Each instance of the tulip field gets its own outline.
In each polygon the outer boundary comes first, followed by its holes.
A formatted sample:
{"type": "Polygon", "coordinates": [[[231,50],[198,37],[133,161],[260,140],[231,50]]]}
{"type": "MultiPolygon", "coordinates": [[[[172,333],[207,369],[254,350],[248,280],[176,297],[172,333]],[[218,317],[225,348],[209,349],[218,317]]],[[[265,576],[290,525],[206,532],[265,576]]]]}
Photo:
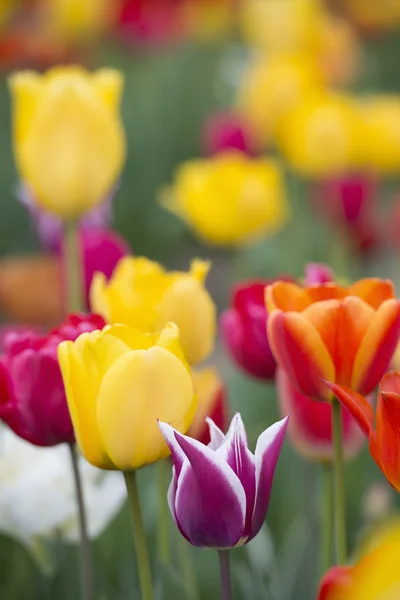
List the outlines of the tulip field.
{"type": "Polygon", "coordinates": [[[400,600],[400,107],[400,0],[165,0],[0,0],[0,188],[3,196],[0,224],[0,600],[400,600]]]}

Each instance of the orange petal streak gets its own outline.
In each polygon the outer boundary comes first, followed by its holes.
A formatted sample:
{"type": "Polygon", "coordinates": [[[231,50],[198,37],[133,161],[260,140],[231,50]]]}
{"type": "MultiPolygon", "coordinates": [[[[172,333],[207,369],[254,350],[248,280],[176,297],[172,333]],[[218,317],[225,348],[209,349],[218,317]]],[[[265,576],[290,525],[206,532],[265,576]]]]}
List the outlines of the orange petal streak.
{"type": "Polygon", "coordinates": [[[331,397],[320,379],[335,379],[335,367],[327,349],[322,340],[320,335],[313,325],[299,313],[291,312],[274,311],[270,316],[268,322],[268,336],[275,357],[280,366],[284,369],[294,385],[305,394],[316,399],[326,400],[331,397]]]}
{"type": "Polygon", "coordinates": [[[299,312],[308,307],[311,303],[305,290],[300,286],[290,282],[278,281],[266,288],[265,295],[265,301],[268,312],[278,309],[285,311],[294,311],[299,312]]]}
{"type": "Polygon", "coordinates": [[[376,312],[362,340],[354,362],[354,367],[351,382],[351,387],[366,395],[370,394],[378,384],[380,379],[388,368],[399,339],[400,329],[400,302],[394,299],[384,301],[376,312]]]}
{"type": "Polygon", "coordinates": [[[315,327],[318,331],[333,360],[336,371],[336,383],[343,385],[350,386],[354,361],[361,342],[375,314],[373,309],[360,299],[353,297],[347,297],[343,301],[335,300],[329,300],[313,304],[302,313],[315,327]]]}
{"type": "Polygon", "coordinates": [[[386,300],[395,298],[395,294],[393,284],[390,280],[383,280],[376,278],[371,278],[369,279],[363,279],[353,284],[348,290],[348,294],[356,296],[362,299],[373,308],[377,310],[384,301],[386,300]]]}

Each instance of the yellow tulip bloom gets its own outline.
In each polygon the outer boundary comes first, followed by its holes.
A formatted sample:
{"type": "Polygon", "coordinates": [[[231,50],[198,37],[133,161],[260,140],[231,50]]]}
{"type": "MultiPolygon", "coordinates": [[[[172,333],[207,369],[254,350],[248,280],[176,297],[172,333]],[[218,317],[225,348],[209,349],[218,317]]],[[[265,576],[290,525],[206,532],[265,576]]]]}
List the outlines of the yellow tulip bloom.
{"type": "Polygon", "coordinates": [[[302,52],[307,51],[314,52],[319,49],[321,40],[321,26],[325,13],[323,5],[320,0],[243,0],[241,14],[241,25],[246,40],[270,52],[302,52]]]}
{"type": "Polygon", "coordinates": [[[373,535],[368,548],[364,549],[364,553],[354,566],[348,567],[334,567],[326,575],[321,584],[319,599],[324,600],[398,600],[400,596],[400,524],[398,519],[388,523],[388,525],[373,535]]]}
{"type": "Polygon", "coordinates": [[[324,80],[321,65],[317,59],[303,54],[277,54],[270,57],[262,56],[250,63],[249,67],[243,78],[238,94],[237,102],[238,110],[243,115],[258,137],[261,145],[271,145],[275,140],[277,125],[286,112],[303,97],[315,90],[320,90],[324,85],[324,80]]]}
{"type": "Polygon", "coordinates": [[[271,159],[253,159],[236,152],[220,153],[211,159],[196,160],[183,164],[177,171],[174,185],[164,193],[164,206],[184,220],[204,242],[220,246],[238,246],[275,233],[286,224],[289,213],[283,176],[276,162],[271,159]]]}
{"type": "Polygon", "coordinates": [[[110,281],[101,273],[95,273],[90,292],[91,309],[101,315],[110,323],[123,323],[134,327],[142,331],[159,331],[169,320],[174,322],[179,326],[181,343],[185,355],[190,364],[195,364],[206,358],[213,349],[216,327],[216,311],[215,306],[204,284],[210,265],[206,262],[198,260],[193,261],[190,272],[166,272],[161,265],[146,258],[125,257],[118,264],[110,281]]]}
{"type": "Polygon", "coordinates": [[[159,430],[157,419],[167,422],[184,434],[193,420],[196,409],[196,402],[190,373],[179,344],[179,331],[175,324],[168,323],[159,335],[146,334],[123,325],[109,326],[102,330],[83,334],[74,342],[63,342],[59,345],[58,356],[65,387],[68,404],[79,447],[88,461],[99,468],[108,469],[134,470],[167,456],[169,451],[159,430]]]}
{"type": "Polygon", "coordinates": [[[306,97],[287,113],[280,123],[278,135],[278,144],[283,154],[293,169],[305,176],[312,177],[321,177],[338,175],[362,167],[364,147],[366,142],[366,134],[364,122],[358,104],[351,96],[332,92],[325,92],[306,97]]]}
{"type": "Polygon", "coordinates": [[[379,174],[384,175],[397,175],[400,171],[400,95],[387,96],[377,95],[363,101],[361,107],[366,124],[368,139],[368,144],[365,148],[366,158],[366,163],[379,174]]]}
{"type": "Polygon", "coordinates": [[[121,73],[114,70],[103,69],[92,74],[78,67],[53,68],[44,75],[29,71],[16,73],[10,79],[13,108],[14,154],[21,179],[28,185],[38,205],[64,219],[75,219],[104,200],[111,190],[119,176],[125,160],[125,138],[119,112],[123,81],[121,73]]]}
{"type": "Polygon", "coordinates": [[[42,0],[41,9],[44,18],[49,31],[63,40],[71,40],[80,39],[85,41],[101,33],[111,27],[117,15],[118,3],[107,0],[42,0]]]}

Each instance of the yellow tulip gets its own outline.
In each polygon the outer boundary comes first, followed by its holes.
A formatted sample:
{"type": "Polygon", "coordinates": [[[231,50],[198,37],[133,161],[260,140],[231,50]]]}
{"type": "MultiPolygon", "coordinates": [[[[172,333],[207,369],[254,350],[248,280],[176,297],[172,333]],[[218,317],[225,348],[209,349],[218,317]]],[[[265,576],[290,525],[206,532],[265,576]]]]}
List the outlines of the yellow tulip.
{"type": "Polygon", "coordinates": [[[361,167],[363,162],[363,152],[366,141],[366,133],[363,119],[357,103],[351,96],[332,92],[326,92],[306,97],[287,113],[280,123],[278,135],[278,144],[283,154],[293,169],[305,176],[312,177],[322,177],[339,175],[361,167]]]}
{"type": "Polygon", "coordinates": [[[117,2],[113,3],[108,0],[42,0],[41,9],[44,18],[49,31],[63,40],[71,40],[80,39],[86,41],[111,27],[117,14],[117,2]]]}
{"type": "Polygon", "coordinates": [[[367,129],[368,143],[365,148],[366,158],[366,163],[373,169],[382,175],[392,175],[400,173],[400,95],[386,96],[377,95],[365,100],[361,106],[367,129]]]}
{"type": "Polygon", "coordinates": [[[261,144],[268,145],[275,141],[276,130],[279,121],[288,109],[298,102],[299,98],[308,95],[313,91],[322,89],[324,81],[321,65],[317,59],[303,54],[279,54],[269,57],[262,56],[252,62],[244,76],[238,93],[237,104],[239,112],[243,115],[257,135],[261,144]]]}
{"type": "Polygon", "coordinates": [[[241,19],[242,31],[247,41],[271,52],[300,52],[309,51],[314,52],[318,50],[321,42],[321,25],[324,15],[323,5],[320,0],[243,0],[242,4],[241,19]]]}
{"type": "Polygon", "coordinates": [[[321,585],[320,598],[326,600],[398,600],[400,596],[400,523],[398,518],[391,521],[380,530],[373,533],[368,545],[355,565],[350,567],[334,567],[325,577],[321,585]]]}
{"type": "Polygon", "coordinates": [[[196,409],[196,404],[191,377],[179,343],[179,331],[175,324],[168,323],[159,335],[146,334],[123,325],[109,326],[102,330],[83,334],[74,342],[62,342],[59,346],[58,355],[71,416],[80,450],[90,463],[104,469],[134,470],[167,456],[169,452],[158,427],[157,419],[167,422],[184,434],[193,420],[196,409]]]}
{"type": "Polygon", "coordinates": [[[169,321],[175,322],[179,328],[182,347],[185,355],[190,364],[194,364],[204,359],[211,353],[214,344],[216,325],[216,311],[214,303],[203,285],[209,269],[209,264],[199,260],[193,261],[190,272],[167,272],[157,263],[141,257],[125,257],[118,264],[110,281],[101,273],[95,273],[90,292],[91,309],[101,315],[110,323],[123,323],[134,327],[142,331],[158,331],[169,321]]]}
{"type": "Polygon", "coordinates": [[[114,70],[103,69],[92,74],[78,67],[53,68],[44,75],[29,71],[17,73],[10,78],[13,105],[14,153],[21,179],[28,185],[38,205],[64,219],[75,219],[104,200],[111,190],[120,174],[125,158],[125,138],[119,112],[123,81],[121,73],[114,70]]]}
{"type": "Polygon", "coordinates": [[[164,203],[167,208],[182,218],[204,242],[220,246],[238,246],[275,233],[284,226],[288,218],[289,211],[282,174],[276,162],[267,158],[253,159],[240,153],[228,152],[219,154],[212,158],[184,163],[177,171],[174,185],[164,193],[164,203]]]}

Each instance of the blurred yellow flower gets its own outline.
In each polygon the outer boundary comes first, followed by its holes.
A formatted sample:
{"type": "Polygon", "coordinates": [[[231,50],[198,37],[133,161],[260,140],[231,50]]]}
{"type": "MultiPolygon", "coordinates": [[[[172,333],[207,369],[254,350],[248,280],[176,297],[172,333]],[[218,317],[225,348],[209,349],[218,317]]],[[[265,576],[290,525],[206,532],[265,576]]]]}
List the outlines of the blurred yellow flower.
{"type": "Polygon", "coordinates": [[[226,152],[209,159],[197,160],[185,163],[178,169],[173,186],[164,192],[164,205],[184,220],[205,243],[223,246],[235,246],[244,244],[275,233],[286,224],[289,214],[289,210],[283,176],[276,162],[268,158],[252,159],[240,153],[226,152]]]}
{"type": "Polygon", "coordinates": [[[182,2],[181,12],[180,16],[183,28],[190,37],[200,40],[207,40],[217,38],[228,31],[232,23],[233,17],[233,5],[235,0],[187,0],[182,2]]]}
{"type": "Polygon", "coordinates": [[[331,85],[347,85],[353,81],[359,73],[361,68],[361,49],[358,38],[353,27],[346,19],[337,16],[327,15],[322,24],[322,32],[321,49],[319,54],[323,72],[327,82],[331,85]]]}
{"type": "Polygon", "coordinates": [[[159,331],[169,320],[174,322],[179,326],[181,343],[185,355],[190,364],[195,364],[206,358],[213,350],[216,328],[216,309],[211,297],[203,285],[210,267],[209,263],[198,260],[193,261],[189,272],[166,272],[161,265],[146,258],[126,257],[119,262],[109,283],[102,273],[95,274],[90,291],[90,298],[92,310],[103,316],[109,323],[124,323],[143,331],[159,331]]]}
{"type": "Polygon", "coordinates": [[[400,19],[400,3],[396,0],[342,0],[342,4],[348,15],[352,19],[361,27],[370,31],[385,29],[390,29],[398,26],[400,19]]]}
{"type": "Polygon", "coordinates": [[[31,190],[39,206],[65,219],[75,219],[104,200],[119,176],[125,160],[125,138],[119,111],[124,76],[118,71],[105,69],[90,73],[78,67],[60,67],[52,69],[43,75],[28,71],[17,73],[10,78],[13,107],[14,150],[17,167],[21,178],[31,190]]]}
{"type": "Polygon", "coordinates": [[[398,600],[400,596],[400,523],[398,518],[389,522],[382,530],[378,530],[369,541],[368,548],[364,548],[364,554],[353,567],[335,567],[325,576],[320,589],[319,600],[398,600]]]}
{"type": "Polygon", "coordinates": [[[104,469],[134,470],[167,456],[169,452],[158,427],[157,419],[167,422],[184,434],[189,427],[196,411],[196,404],[191,377],[179,343],[179,329],[171,323],[166,325],[161,333],[154,335],[143,333],[123,325],[109,326],[102,331],[82,334],[75,342],[64,342],[59,345],[58,354],[69,407],[78,443],[82,453],[91,464],[104,469]]]}
{"type": "Polygon", "coordinates": [[[377,95],[363,101],[361,105],[362,111],[366,124],[368,138],[368,144],[365,148],[366,158],[367,165],[382,175],[392,175],[400,173],[400,95],[387,96],[377,95]]]}
{"type": "Polygon", "coordinates": [[[279,54],[269,57],[261,56],[252,62],[244,76],[238,93],[237,104],[238,108],[259,138],[260,143],[268,145],[275,141],[276,129],[280,119],[299,99],[315,90],[323,89],[324,81],[321,65],[317,58],[302,54],[279,54]]]}
{"type": "Polygon", "coordinates": [[[117,16],[118,2],[110,2],[110,0],[42,0],[41,5],[41,11],[47,30],[55,36],[59,36],[62,40],[73,41],[77,39],[85,41],[110,28],[117,16]]]}
{"type": "Polygon", "coordinates": [[[319,50],[321,42],[321,26],[325,13],[323,3],[319,0],[243,0],[241,14],[241,25],[244,36],[247,41],[271,52],[302,52],[307,51],[314,52],[319,50]]]}
{"type": "Polygon", "coordinates": [[[278,135],[278,144],[283,154],[293,169],[305,176],[312,177],[322,177],[339,175],[358,168],[362,165],[366,135],[364,123],[358,104],[352,96],[327,91],[321,94],[308,95],[294,107],[285,113],[285,117],[280,123],[278,135]]]}

